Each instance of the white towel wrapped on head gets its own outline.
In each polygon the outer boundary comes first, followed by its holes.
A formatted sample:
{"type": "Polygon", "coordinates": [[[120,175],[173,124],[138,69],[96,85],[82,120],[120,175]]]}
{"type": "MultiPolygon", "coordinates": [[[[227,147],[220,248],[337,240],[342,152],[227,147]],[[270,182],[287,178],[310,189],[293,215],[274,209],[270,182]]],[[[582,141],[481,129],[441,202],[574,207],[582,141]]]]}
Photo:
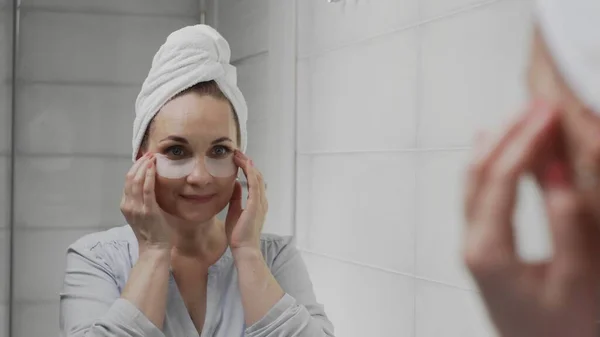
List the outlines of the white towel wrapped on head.
{"type": "Polygon", "coordinates": [[[567,83],[579,98],[593,110],[600,115],[600,0],[538,0],[537,13],[539,26],[545,41],[559,70],[567,83]]]}
{"type": "Polygon", "coordinates": [[[248,110],[245,99],[237,85],[237,77],[236,68],[230,64],[231,52],[228,42],[212,27],[205,25],[195,25],[185,27],[170,34],[153,58],[152,65],[148,75],[143,84],[135,105],[136,116],[134,121],[132,145],[133,149],[132,158],[135,161],[145,133],[150,122],[162,107],[166,103],[177,94],[199,83],[214,80],[224,94],[231,102],[239,119],[241,140],[241,151],[245,151],[247,143],[247,134],[246,125],[248,110]]]}

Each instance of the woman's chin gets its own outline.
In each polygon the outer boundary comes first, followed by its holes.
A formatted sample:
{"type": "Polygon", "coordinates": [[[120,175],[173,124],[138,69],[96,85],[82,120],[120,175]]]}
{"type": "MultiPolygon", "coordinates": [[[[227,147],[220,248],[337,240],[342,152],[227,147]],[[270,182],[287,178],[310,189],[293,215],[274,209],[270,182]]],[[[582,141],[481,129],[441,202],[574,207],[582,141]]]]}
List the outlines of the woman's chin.
{"type": "Polygon", "coordinates": [[[214,217],[214,215],[204,213],[204,214],[191,213],[187,212],[182,212],[179,216],[179,218],[183,220],[185,222],[196,224],[202,223],[208,221],[214,217]]]}
{"type": "Polygon", "coordinates": [[[177,216],[181,219],[187,222],[200,223],[208,221],[215,217],[217,213],[215,212],[214,207],[210,207],[208,204],[204,207],[199,207],[192,209],[187,208],[189,207],[183,207],[178,209],[177,216]]]}

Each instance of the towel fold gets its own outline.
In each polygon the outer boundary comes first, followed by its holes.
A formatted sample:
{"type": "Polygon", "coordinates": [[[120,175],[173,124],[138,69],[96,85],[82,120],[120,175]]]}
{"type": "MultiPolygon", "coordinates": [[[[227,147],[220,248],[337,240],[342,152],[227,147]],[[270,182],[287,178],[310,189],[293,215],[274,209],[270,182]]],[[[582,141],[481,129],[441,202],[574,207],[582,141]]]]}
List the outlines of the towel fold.
{"type": "Polygon", "coordinates": [[[136,100],[135,109],[136,116],[134,122],[132,144],[133,149],[132,158],[135,161],[145,133],[150,122],[161,108],[165,104],[176,95],[198,83],[214,80],[224,94],[231,102],[239,119],[241,139],[241,151],[245,152],[247,141],[247,134],[246,125],[248,110],[246,101],[237,85],[237,77],[236,68],[230,64],[231,52],[228,42],[212,27],[205,25],[194,25],[183,28],[171,33],[155,55],[148,75],[144,82],[136,100]]]}
{"type": "Polygon", "coordinates": [[[567,83],[577,96],[594,111],[600,114],[600,0],[538,0],[537,12],[539,27],[559,70],[567,83]]]}

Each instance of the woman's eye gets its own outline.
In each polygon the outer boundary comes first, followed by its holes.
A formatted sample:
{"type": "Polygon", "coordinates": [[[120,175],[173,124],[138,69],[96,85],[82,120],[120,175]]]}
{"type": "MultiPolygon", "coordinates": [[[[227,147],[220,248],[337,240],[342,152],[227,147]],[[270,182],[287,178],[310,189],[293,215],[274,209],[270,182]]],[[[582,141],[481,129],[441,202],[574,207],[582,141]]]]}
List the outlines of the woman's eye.
{"type": "Polygon", "coordinates": [[[170,147],[166,150],[167,154],[176,157],[180,157],[184,155],[184,150],[179,146],[173,146],[171,147],[170,147]]]}
{"type": "Polygon", "coordinates": [[[231,151],[230,149],[224,146],[217,146],[213,148],[213,155],[215,155],[217,157],[223,157],[229,154],[231,151]]]}

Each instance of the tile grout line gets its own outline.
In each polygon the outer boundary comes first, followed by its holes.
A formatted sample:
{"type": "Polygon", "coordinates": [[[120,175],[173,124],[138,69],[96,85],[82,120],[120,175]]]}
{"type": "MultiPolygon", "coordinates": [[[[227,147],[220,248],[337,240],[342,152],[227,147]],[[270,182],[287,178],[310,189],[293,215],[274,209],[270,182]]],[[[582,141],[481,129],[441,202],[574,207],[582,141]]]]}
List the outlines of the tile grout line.
{"type": "Polygon", "coordinates": [[[132,17],[153,18],[182,19],[197,19],[196,16],[174,13],[151,13],[153,12],[142,13],[131,11],[121,11],[106,9],[94,9],[88,8],[76,9],[72,9],[66,6],[56,6],[24,5],[20,5],[19,8],[23,14],[33,13],[52,14],[70,14],[79,15],[102,16],[132,17]]]}
{"type": "Polygon", "coordinates": [[[392,269],[369,264],[338,257],[332,255],[321,253],[316,252],[299,246],[298,249],[301,252],[335,261],[370,269],[382,272],[405,277],[416,280],[423,281],[440,285],[450,288],[467,292],[472,293],[478,293],[478,291],[465,287],[452,284],[445,282],[432,279],[414,274],[402,272],[397,271],[392,269]]]}
{"type": "Polygon", "coordinates": [[[377,149],[379,150],[371,149],[361,150],[339,151],[307,151],[299,152],[299,155],[306,156],[338,155],[346,155],[365,154],[404,153],[411,153],[434,152],[441,152],[448,151],[446,152],[466,151],[471,150],[471,147],[464,146],[456,147],[445,147],[417,148],[395,149],[377,149]]]}
{"type": "MultiPolygon", "coordinates": [[[[422,65],[423,61],[422,56],[423,55],[422,48],[422,26],[415,27],[416,40],[416,56],[417,58],[415,92],[416,96],[415,121],[415,135],[414,144],[416,148],[420,148],[420,136],[422,106],[421,101],[422,65]]],[[[412,208],[414,213],[413,226],[413,271],[417,274],[418,234],[418,224],[420,219],[418,209],[419,196],[420,194],[418,189],[419,185],[418,162],[422,156],[416,155],[417,162],[413,161],[414,169],[414,176],[413,183],[415,203],[412,208]]],[[[413,281],[413,336],[417,336],[417,280],[416,277],[413,281]]],[[[420,21],[423,14],[423,6],[419,0],[417,6],[418,17],[420,21]]]]}
{"type": "Polygon", "coordinates": [[[259,58],[263,56],[268,56],[270,51],[266,50],[262,50],[257,52],[231,60],[231,65],[238,67],[245,64],[250,61],[254,59],[259,58]]]}
{"type": "Polygon", "coordinates": [[[17,99],[16,88],[17,84],[18,70],[17,59],[19,54],[20,24],[20,12],[19,10],[20,0],[13,0],[12,17],[12,34],[11,89],[10,134],[10,146],[9,193],[10,206],[8,210],[9,241],[8,292],[8,335],[13,337],[15,328],[14,320],[15,316],[13,312],[15,299],[14,292],[15,288],[15,277],[14,277],[16,257],[15,256],[16,248],[14,243],[15,237],[15,225],[16,213],[14,204],[16,188],[15,184],[16,170],[15,158],[16,146],[16,121],[17,99]]]}
{"type": "Polygon", "coordinates": [[[389,36],[423,26],[433,22],[439,21],[473,10],[492,5],[503,0],[487,0],[485,1],[465,6],[441,15],[421,21],[390,30],[367,37],[340,44],[340,45],[314,52],[299,56],[300,60],[320,57],[328,54],[337,51],[349,48],[369,42],[373,40],[389,37],[389,36]]]}
{"type": "Polygon", "coordinates": [[[53,86],[76,87],[94,87],[125,88],[140,88],[142,84],[141,82],[115,82],[96,80],[63,80],[59,79],[53,80],[54,79],[46,80],[38,80],[32,79],[22,78],[16,80],[16,86],[53,86]]]}
{"type": "MultiPolygon", "coordinates": [[[[15,232],[42,232],[65,231],[103,231],[124,226],[128,225],[124,223],[108,224],[100,224],[91,226],[79,227],[57,226],[35,226],[25,225],[22,223],[16,223],[13,230],[15,232]]],[[[8,227],[0,227],[0,232],[12,230],[8,227]]]]}
{"type": "Polygon", "coordinates": [[[298,119],[299,121],[298,112],[298,46],[299,36],[298,31],[299,21],[298,0],[293,0],[292,2],[294,38],[293,46],[294,50],[293,54],[294,92],[293,98],[294,102],[293,116],[294,120],[293,133],[293,147],[294,153],[293,160],[292,203],[292,234],[296,241],[298,238],[298,223],[297,219],[298,213],[298,162],[299,162],[298,157],[298,119]]]}

